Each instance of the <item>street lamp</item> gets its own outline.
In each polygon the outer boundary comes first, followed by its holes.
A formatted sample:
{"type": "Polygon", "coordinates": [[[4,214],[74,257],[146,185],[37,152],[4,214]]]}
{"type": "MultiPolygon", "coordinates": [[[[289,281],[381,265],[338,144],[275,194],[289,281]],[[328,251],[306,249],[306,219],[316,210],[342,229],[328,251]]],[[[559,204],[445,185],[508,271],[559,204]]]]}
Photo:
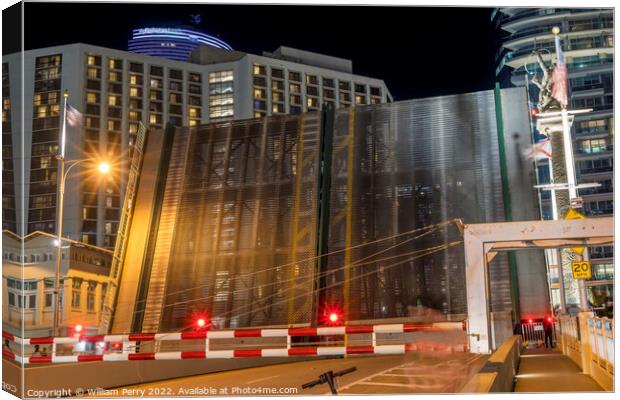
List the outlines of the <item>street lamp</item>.
{"type": "MultiPolygon", "coordinates": [[[[96,161],[92,159],[65,160],[65,146],[66,134],[67,112],[67,106],[68,92],[64,92],[64,106],[63,123],[62,127],[60,152],[57,157],[59,164],[58,168],[60,181],[59,182],[57,212],[57,241],[57,260],[54,295],[55,297],[54,314],[52,332],[53,336],[58,336],[58,332],[60,321],[60,279],[62,251],[62,229],[63,215],[64,191],[66,179],[72,168],[79,164],[96,161]],[[64,167],[68,164],[66,171],[64,167]]],[[[98,168],[99,172],[105,174],[110,171],[110,165],[107,163],[99,163],[98,168]]]]}

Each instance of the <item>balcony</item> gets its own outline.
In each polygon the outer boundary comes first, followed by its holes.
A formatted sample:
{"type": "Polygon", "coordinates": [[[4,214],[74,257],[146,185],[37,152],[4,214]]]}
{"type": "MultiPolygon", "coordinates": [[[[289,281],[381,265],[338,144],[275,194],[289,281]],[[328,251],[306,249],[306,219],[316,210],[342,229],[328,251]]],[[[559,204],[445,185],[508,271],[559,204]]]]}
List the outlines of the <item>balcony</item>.
{"type": "Polygon", "coordinates": [[[610,144],[606,146],[597,147],[593,148],[578,148],[576,149],[576,153],[582,155],[582,154],[593,155],[609,152],[613,151],[613,146],[614,145],[610,144]]]}
{"type": "Polygon", "coordinates": [[[613,170],[613,166],[602,166],[604,167],[584,168],[580,169],[579,171],[581,175],[590,174],[595,174],[599,173],[612,172],[613,170]]]}

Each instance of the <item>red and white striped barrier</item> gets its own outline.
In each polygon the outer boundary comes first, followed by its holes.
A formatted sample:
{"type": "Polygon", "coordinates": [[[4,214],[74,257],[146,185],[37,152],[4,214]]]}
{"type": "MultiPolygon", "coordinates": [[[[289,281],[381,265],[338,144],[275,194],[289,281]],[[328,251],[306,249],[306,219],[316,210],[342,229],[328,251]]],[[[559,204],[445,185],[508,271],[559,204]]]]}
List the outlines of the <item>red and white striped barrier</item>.
{"type": "Polygon", "coordinates": [[[190,340],[205,339],[216,339],[284,337],[317,336],[355,334],[425,332],[453,330],[463,330],[458,323],[431,323],[429,324],[397,324],[375,325],[358,325],[331,327],[312,327],[273,329],[244,329],[221,331],[216,330],[210,331],[197,331],[166,333],[145,333],[121,335],[77,335],[70,337],[46,337],[22,339],[7,332],[2,333],[2,337],[23,345],[66,344],[73,344],[82,342],[168,341],[190,340]]]}
{"type": "Polygon", "coordinates": [[[308,347],[273,349],[245,349],[201,351],[163,352],[154,352],[127,354],[120,354],[116,353],[99,355],[39,356],[21,357],[3,349],[3,355],[23,364],[34,363],[67,363],[101,361],[161,360],[204,359],[222,359],[256,357],[334,356],[371,354],[380,355],[395,355],[415,351],[452,352],[461,352],[466,351],[465,345],[450,345],[425,343],[410,344],[367,346],[327,347],[308,347]]]}
{"type": "Polygon", "coordinates": [[[200,331],[150,334],[106,335],[78,335],[71,337],[19,338],[7,332],[2,333],[3,338],[21,345],[74,344],[81,342],[106,342],[110,343],[124,342],[205,340],[205,351],[192,351],[95,354],[90,355],[38,356],[23,357],[13,353],[9,350],[3,348],[3,355],[22,363],[66,363],[100,361],[163,360],[196,359],[212,359],[254,357],[326,356],[369,354],[385,355],[392,354],[403,354],[407,352],[419,350],[453,352],[466,350],[464,345],[433,344],[428,342],[408,344],[384,345],[375,345],[375,334],[418,332],[432,332],[452,330],[463,330],[458,323],[434,323],[432,324],[400,324],[330,327],[274,329],[244,329],[224,331],[200,331]],[[373,334],[373,345],[364,346],[328,347],[303,347],[291,348],[289,338],[287,348],[261,349],[209,350],[209,339],[252,338],[264,338],[364,334],[373,334]]]}

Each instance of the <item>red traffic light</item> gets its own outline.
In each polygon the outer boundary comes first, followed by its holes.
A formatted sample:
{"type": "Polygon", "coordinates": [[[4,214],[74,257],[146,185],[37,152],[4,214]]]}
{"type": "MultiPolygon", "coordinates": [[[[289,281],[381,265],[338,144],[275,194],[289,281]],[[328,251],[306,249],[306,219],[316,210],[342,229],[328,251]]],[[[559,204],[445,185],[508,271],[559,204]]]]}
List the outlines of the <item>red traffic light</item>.
{"type": "Polygon", "coordinates": [[[532,318],[531,320],[530,318],[528,321],[529,324],[532,324],[533,322],[532,318]]]}
{"type": "Polygon", "coordinates": [[[196,322],[197,327],[202,328],[206,325],[206,320],[203,318],[199,318],[196,322]]]}
{"type": "Polygon", "coordinates": [[[83,326],[81,324],[77,324],[76,326],[75,324],[74,331],[77,333],[81,333],[83,329],[83,326]]]}
{"type": "Polygon", "coordinates": [[[330,325],[332,326],[341,324],[343,319],[343,312],[338,305],[332,305],[324,308],[321,313],[320,322],[325,325],[330,325]]]}
{"type": "Polygon", "coordinates": [[[552,318],[551,317],[547,317],[547,321],[550,322],[552,322],[552,318]]]}

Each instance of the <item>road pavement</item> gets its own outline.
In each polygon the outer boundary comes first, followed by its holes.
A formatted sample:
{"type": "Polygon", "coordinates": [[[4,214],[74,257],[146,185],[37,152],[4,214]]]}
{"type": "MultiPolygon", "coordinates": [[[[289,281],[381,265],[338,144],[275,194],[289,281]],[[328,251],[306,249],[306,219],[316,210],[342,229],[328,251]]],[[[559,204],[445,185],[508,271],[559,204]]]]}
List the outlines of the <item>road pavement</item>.
{"type": "Polygon", "coordinates": [[[154,396],[158,397],[177,396],[188,397],[195,396],[290,395],[307,395],[330,394],[328,384],[318,385],[310,389],[301,389],[302,384],[317,379],[319,375],[329,370],[338,371],[356,366],[357,371],[338,378],[339,392],[343,394],[373,394],[378,393],[395,394],[418,393],[456,393],[481,367],[487,357],[466,353],[445,354],[436,352],[428,353],[415,352],[403,355],[381,356],[350,356],[345,359],[328,359],[299,362],[200,375],[112,389],[89,395],[103,397],[154,396]]]}

